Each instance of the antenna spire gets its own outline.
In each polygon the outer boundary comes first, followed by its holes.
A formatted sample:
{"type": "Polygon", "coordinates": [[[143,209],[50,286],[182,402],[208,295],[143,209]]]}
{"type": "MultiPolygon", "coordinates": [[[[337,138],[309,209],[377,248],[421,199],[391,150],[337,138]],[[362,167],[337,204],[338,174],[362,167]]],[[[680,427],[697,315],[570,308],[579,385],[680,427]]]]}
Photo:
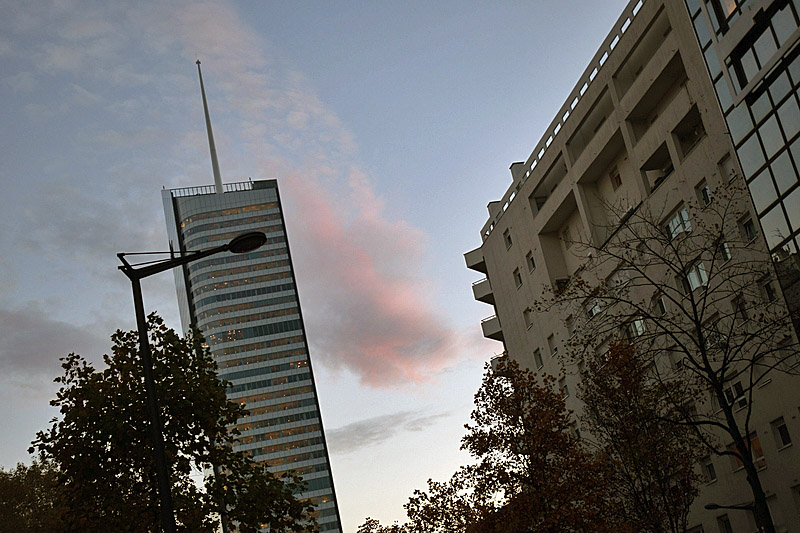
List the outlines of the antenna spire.
{"type": "Polygon", "coordinates": [[[216,191],[219,195],[223,193],[223,187],[217,156],[210,118],[207,102],[200,65],[201,63],[199,59],[196,62],[199,76],[206,124],[210,151],[213,172],[216,191]]]}

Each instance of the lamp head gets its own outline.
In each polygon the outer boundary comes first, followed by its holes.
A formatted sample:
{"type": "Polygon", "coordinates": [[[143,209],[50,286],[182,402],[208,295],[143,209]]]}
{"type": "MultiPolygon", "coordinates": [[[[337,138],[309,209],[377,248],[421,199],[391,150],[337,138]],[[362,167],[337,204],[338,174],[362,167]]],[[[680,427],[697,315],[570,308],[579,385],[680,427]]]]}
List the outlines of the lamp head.
{"type": "Polygon", "coordinates": [[[228,245],[228,250],[234,253],[248,253],[262,246],[267,240],[266,235],[262,232],[255,231],[257,232],[250,232],[238,235],[231,240],[228,245]]]}

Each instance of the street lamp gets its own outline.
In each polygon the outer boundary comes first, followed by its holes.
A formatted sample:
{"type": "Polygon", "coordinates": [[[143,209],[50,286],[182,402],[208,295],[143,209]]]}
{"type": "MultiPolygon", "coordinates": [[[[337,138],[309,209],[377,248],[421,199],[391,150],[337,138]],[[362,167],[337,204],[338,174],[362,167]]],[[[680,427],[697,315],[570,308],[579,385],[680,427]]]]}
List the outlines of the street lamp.
{"type": "Polygon", "coordinates": [[[224,251],[235,253],[247,253],[260,247],[267,241],[264,232],[250,232],[234,237],[229,243],[203,251],[192,252],[178,257],[132,265],[125,259],[125,255],[135,255],[128,253],[117,253],[118,257],[123,264],[118,267],[131,281],[140,345],[140,354],[142,362],[148,412],[149,416],[160,502],[162,527],[165,533],[175,533],[175,520],[171,497],[168,466],[166,461],[162,425],[158,408],[154,382],[152,358],[147,333],[147,326],[141,290],[141,279],[224,251]]]}

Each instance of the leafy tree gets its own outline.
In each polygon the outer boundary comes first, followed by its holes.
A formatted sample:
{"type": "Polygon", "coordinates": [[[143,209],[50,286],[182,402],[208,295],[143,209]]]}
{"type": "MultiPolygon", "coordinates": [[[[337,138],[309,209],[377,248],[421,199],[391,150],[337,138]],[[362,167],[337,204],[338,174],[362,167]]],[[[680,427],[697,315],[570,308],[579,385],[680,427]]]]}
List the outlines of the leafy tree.
{"type": "MultiPolygon", "coordinates": [[[[742,223],[748,204],[747,193],[737,180],[722,189],[714,191],[712,201],[702,207],[692,200],[676,208],[665,204],[662,209],[654,201],[623,210],[613,205],[603,206],[613,224],[594,228],[595,236],[572,243],[573,252],[590,260],[570,278],[558,282],[550,297],[542,300],[539,310],[558,308],[563,315],[576,317],[570,327],[577,331],[571,343],[572,364],[605,350],[612,339],[626,337],[649,368],[651,378],[666,386],[669,422],[692,427],[708,453],[736,458],[743,466],[753,499],[755,521],[763,532],[775,532],[753,451],[757,447],[751,422],[758,403],[759,386],[779,373],[795,375],[800,354],[793,326],[798,323],[798,288],[796,269],[789,267],[798,257],[780,252],[771,257],[752,223],[742,223]],[[780,297],[777,282],[785,283],[787,301],[780,297]]],[[[675,198],[671,191],[661,191],[670,198],[675,198]]]]}
{"type": "Polygon", "coordinates": [[[614,342],[607,353],[590,358],[587,362],[580,390],[586,408],[581,418],[597,444],[612,460],[612,489],[622,500],[618,510],[636,531],[657,533],[666,532],[677,533],[686,531],[689,508],[697,493],[698,477],[693,464],[698,460],[699,441],[691,428],[663,422],[669,417],[670,402],[664,400],[675,393],[663,387],[675,388],[675,382],[663,384],[649,378],[647,365],[628,342],[614,342]]]}
{"type": "Polygon", "coordinates": [[[0,467],[0,533],[14,533],[28,531],[57,531],[63,528],[56,473],[50,463],[34,461],[30,467],[18,462],[17,467],[7,472],[0,467]]]}
{"type": "Polygon", "coordinates": [[[587,451],[573,432],[574,426],[561,393],[555,389],[553,377],[546,377],[539,384],[530,371],[521,369],[515,361],[500,362],[495,371],[488,364],[481,387],[475,396],[475,408],[471,416],[473,424],[465,426],[469,433],[462,439],[462,447],[475,457],[477,463],[458,470],[448,482],[440,483],[428,480],[428,492],[416,491],[405,506],[409,519],[404,529],[384,530],[375,519],[365,523],[361,532],[482,533],[589,531],[598,532],[625,532],[631,529],[617,518],[618,503],[611,493],[611,474],[607,457],[587,451]]]}
{"type": "Polygon", "coordinates": [[[479,460],[474,470],[474,491],[482,496],[483,509],[478,524],[467,531],[480,532],[535,531],[539,532],[584,531],[624,531],[625,526],[616,520],[616,502],[610,492],[610,475],[607,458],[587,451],[575,434],[571,414],[566,408],[563,394],[555,388],[553,376],[545,376],[540,382],[528,369],[523,369],[513,360],[502,360],[494,372],[488,364],[480,389],[475,396],[475,408],[471,415],[474,425],[465,425],[468,433],[462,440],[462,447],[479,460]]]}
{"type": "MultiPolygon", "coordinates": [[[[256,531],[267,525],[271,531],[316,531],[312,506],[293,497],[303,486],[296,475],[279,479],[244,454],[231,450],[238,433],[227,428],[247,412],[226,398],[226,384],[216,377],[216,365],[198,333],[182,339],[157,316],[148,316],[148,329],[152,352],[157,394],[161,409],[174,506],[180,531],[217,531],[222,508],[230,526],[242,532],[256,531]],[[190,473],[202,469],[208,472],[213,468],[222,474],[205,476],[203,490],[192,481],[190,473]]],[[[103,356],[107,368],[99,372],[80,356],[72,353],[63,359],[64,376],[55,379],[62,387],[51,404],[60,408],[61,418],[53,420],[52,428],[38,433],[32,447],[43,461],[49,461],[58,469],[57,476],[64,499],[64,531],[108,530],[145,532],[160,531],[158,501],[142,373],[138,355],[138,332],[118,330],[112,337],[112,354],[103,356]]]]}

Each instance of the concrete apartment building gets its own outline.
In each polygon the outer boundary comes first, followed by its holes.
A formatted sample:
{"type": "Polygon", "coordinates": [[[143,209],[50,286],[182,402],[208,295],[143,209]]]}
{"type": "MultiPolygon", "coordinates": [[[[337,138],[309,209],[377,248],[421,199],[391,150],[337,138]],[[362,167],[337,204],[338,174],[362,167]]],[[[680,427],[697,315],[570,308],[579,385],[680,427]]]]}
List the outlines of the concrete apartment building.
{"type": "MultiPolygon", "coordinates": [[[[592,261],[583,248],[570,245],[572,240],[585,240],[600,248],[613,234],[614,221],[637,210],[664,211],[666,225],[675,219],[679,228],[690,224],[683,206],[708,202],[710,192],[737,184],[750,193],[737,214],[737,230],[753,252],[773,259],[772,278],[759,282],[764,293],[796,309],[800,220],[800,107],[797,100],[800,89],[800,2],[777,0],[631,0],[528,160],[510,165],[512,183],[502,199],[488,203],[489,219],[481,230],[482,246],[465,254],[467,267],[487,276],[472,285],[475,299],[493,306],[496,313],[482,322],[483,336],[503,343],[503,354],[534,370],[556,376],[566,395],[568,408],[581,412],[582,406],[574,393],[581,374],[564,367],[562,355],[578,321],[592,318],[567,316],[555,307],[540,313],[533,306],[549,288],[566,283],[592,261]]],[[[759,476],[767,493],[771,515],[778,531],[800,531],[800,379],[774,371],[753,393],[752,426],[761,451],[759,476]]],[[[690,513],[689,530],[724,533],[757,530],[751,512],[737,510],[704,510],[706,504],[732,505],[753,502],[743,471],[727,457],[708,457],[699,465],[704,481],[690,513]]],[[[789,327],[779,334],[796,341],[796,333],[789,327]]]]}
{"type": "Polygon", "coordinates": [[[292,470],[302,475],[307,484],[307,491],[297,496],[310,499],[316,505],[321,532],[341,532],[341,525],[317,396],[280,199],[276,179],[223,184],[218,180],[217,185],[175,189],[162,191],[170,248],[178,253],[208,249],[229,241],[236,235],[260,230],[268,236],[265,245],[253,252],[242,254],[219,254],[174,270],[183,331],[195,324],[202,332],[219,367],[219,377],[229,381],[228,398],[244,405],[250,413],[235,424],[241,434],[237,450],[244,451],[276,473],[292,470]]]}

